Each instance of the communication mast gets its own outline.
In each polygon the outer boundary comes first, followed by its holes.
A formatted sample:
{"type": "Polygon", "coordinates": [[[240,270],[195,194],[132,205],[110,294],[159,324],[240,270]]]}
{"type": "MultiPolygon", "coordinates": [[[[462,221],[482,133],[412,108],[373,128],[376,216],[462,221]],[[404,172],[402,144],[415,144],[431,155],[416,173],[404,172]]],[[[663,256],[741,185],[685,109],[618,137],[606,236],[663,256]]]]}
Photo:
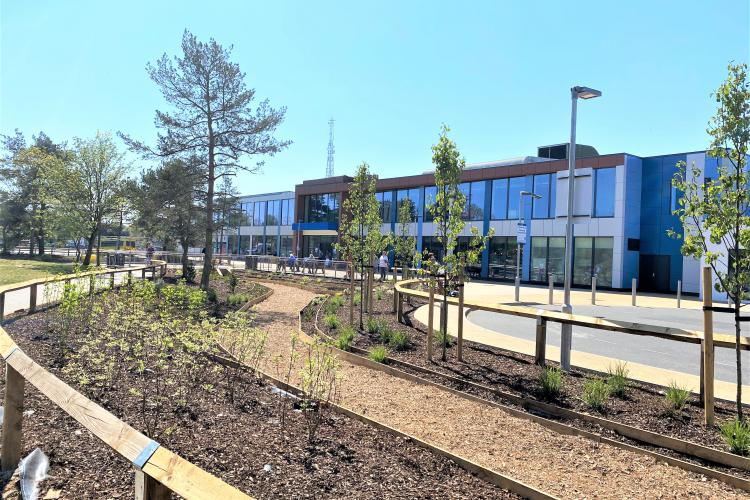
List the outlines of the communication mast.
{"type": "Polygon", "coordinates": [[[334,142],[333,144],[334,136],[334,121],[332,117],[329,122],[329,136],[328,151],[326,173],[326,177],[333,177],[334,173],[334,142]]]}

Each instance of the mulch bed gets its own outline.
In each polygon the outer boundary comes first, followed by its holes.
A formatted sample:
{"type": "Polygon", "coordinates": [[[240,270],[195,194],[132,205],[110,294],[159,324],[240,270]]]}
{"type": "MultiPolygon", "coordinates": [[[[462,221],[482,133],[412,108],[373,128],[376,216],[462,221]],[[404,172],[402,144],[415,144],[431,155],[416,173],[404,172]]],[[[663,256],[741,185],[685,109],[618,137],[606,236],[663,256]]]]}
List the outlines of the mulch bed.
{"type": "MultiPolygon", "coordinates": [[[[581,399],[584,383],[598,375],[586,371],[574,370],[564,376],[561,396],[551,402],[542,395],[538,379],[541,368],[535,365],[533,357],[464,340],[464,363],[457,362],[455,344],[447,348],[447,361],[441,361],[441,346],[435,343],[433,361],[427,362],[426,343],[426,326],[412,317],[415,309],[426,302],[412,298],[413,307],[405,304],[406,325],[398,322],[393,311],[393,294],[387,291],[380,300],[373,300],[373,316],[387,323],[391,329],[405,333],[410,341],[409,348],[403,351],[389,350],[390,357],[439,372],[524,397],[555,404],[561,407],[598,416],[651,431],[700,444],[724,451],[729,450],[716,427],[707,429],[703,423],[703,411],[696,396],[692,396],[681,412],[668,409],[663,387],[631,380],[625,398],[610,397],[602,414],[592,409],[581,399]]],[[[352,345],[367,350],[382,344],[377,335],[360,331],[352,345]]],[[[716,407],[717,421],[722,422],[734,418],[734,404],[717,400],[716,407]]],[[[568,424],[617,439],[627,440],[616,434],[585,422],[565,420],[568,424]]],[[[457,383],[455,388],[506,404],[490,391],[476,390],[457,383]]],[[[348,301],[336,312],[342,324],[348,324],[348,301]]],[[[317,326],[324,332],[335,338],[336,332],[327,328],[322,320],[324,314],[321,309],[317,326]]],[[[750,472],[731,469],[733,474],[750,478],[750,472]]],[[[313,324],[302,324],[307,333],[314,333],[313,324]]],[[[435,378],[437,382],[445,384],[445,379],[435,378]]],[[[436,326],[440,316],[436,313],[436,326]]],[[[424,378],[428,375],[414,373],[424,378]]],[[[355,309],[355,324],[358,315],[355,309]]],[[[558,365],[550,361],[548,365],[558,365]]]]}
{"type": "MultiPolygon", "coordinates": [[[[188,410],[174,415],[178,423],[177,431],[160,441],[178,454],[251,495],[261,498],[502,498],[514,496],[468,473],[449,460],[425,450],[410,440],[399,438],[349,418],[329,413],[320,428],[316,445],[308,445],[305,418],[300,413],[289,410],[283,427],[279,422],[281,397],[271,393],[270,386],[249,376],[242,376],[234,404],[227,397],[225,372],[218,368],[207,375],[215,387],[197,393],[188,410]]],[[[129,498],[133,491],[133,467],[90,434],[27,383],[25,410],[33,412],[24,418],[24,456],[38,446],[50,457],[50,477],[42,484],[41,497],[50,489],[62,490],[63,498],[129,498]]],[[[110,392],[92,391],[80,386],[50,361],[55,358],[53,341],[46,335],[48,316],[55,311],[49,310],[12,321],[4,327],[26,353],[54,374],[131,424],[139,421],[139,398],[128,392],[128,387],[119,386],[110,392]]]]}

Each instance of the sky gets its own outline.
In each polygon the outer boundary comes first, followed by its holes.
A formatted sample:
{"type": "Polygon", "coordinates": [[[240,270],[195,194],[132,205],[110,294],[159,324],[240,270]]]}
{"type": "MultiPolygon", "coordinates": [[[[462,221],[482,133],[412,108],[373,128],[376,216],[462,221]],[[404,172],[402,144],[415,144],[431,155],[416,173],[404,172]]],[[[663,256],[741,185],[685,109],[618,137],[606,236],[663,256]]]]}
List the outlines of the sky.
{"type": "MultiPolygon", "coordinates": [[[[726,77],[728,62],[749,62],[750,41],[748,0],[588,2],[544,1],[403,1],[399,2],[205,1],[50,1],[0,0],[0,133],[7,134],[18,128],[28,136],[43,131],[55,141],[70,141],[74,137],[92,137],[98,131],[123,132],[151,144],[155,143],[154,111],[170,109],[145,71],[146,63],[166,54],[179,56],[182,33],[187,28],[203,41],[213,38],[225,46],[233,45],[232,58],[246,74],[246,84],[275,107],[286,107],[285,119],[275,136],[294,141],[286,150],[266,159],[261,174],[240,174],[235,181],[243,195],[294,189],[296,183],[325,176],[329,118],[335,119],[335,174],[351,174],[363,160],[381,177],[417,174],[431,168],[431,147],[437,140],[441,123],[446,123],[466,162],[481,162],[536,154],[537,146],[568,142],[570,126],[570,86],[583,85],[602,90],[603,97],[579,103],[577,142],[595,146],[601,154],[625,152],[641,156],[701,150],[708,146],[707,125],[716,108],[710,95],[726,77]]],[[[150,165],[134,155],[128,156],[136,172],[150,165]]],[[[249,166],[262,158],[247,159],[249,166]]]]}

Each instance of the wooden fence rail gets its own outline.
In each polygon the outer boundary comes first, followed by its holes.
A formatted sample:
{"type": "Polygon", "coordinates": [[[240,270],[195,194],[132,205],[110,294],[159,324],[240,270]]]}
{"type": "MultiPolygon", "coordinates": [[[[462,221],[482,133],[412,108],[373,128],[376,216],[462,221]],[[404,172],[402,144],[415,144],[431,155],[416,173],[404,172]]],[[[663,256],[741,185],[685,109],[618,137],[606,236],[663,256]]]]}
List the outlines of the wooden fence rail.
{"type": "MultiPolygon", "coordinates": [[[[6,376],[4,406],[5,412],[2,427],[2,449],[0,461],[3,471],[17,468],[23,447],[22,432],[24,389],[27,381],[55,404],[124,458],[131,462],[135,470],[135,498],[140,500],[169,498],[172,492],[186,499],[205,500],[218,498],[227,499],[249,499],[250,497],[152,440],[69,386],[39,365],[21,350],[4,329],[0,326],[0,354],[6,364],[6,376]]],[[[103,270],[75,275],[68,275],[50,280],[32,280],[21,285],[15,284],[0,288],[0,299],[7,292],[46,283],[64,281],[94,275],[124,272],[131,273],[135,270],[150,271],[155,275],[158,268],[163,271],[166,263],[155,262],[149,265],[117,270],[103,270]]]]}

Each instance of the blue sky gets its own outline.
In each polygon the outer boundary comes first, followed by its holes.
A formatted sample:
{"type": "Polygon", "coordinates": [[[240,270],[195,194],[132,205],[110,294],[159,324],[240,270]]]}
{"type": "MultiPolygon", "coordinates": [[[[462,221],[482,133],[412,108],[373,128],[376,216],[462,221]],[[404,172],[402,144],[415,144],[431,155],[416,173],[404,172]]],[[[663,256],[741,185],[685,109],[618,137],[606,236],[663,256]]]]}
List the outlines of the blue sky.
{"type": "MultiPolygon", "coordinates": [[[[262,175],[240,175],[236,181],[243,194],[290,189],[304,179],[322,177],[325,172],[329,117],[336,118],[336,174],[351,173],[363,159],[381,176],[411,175],[430,168],[431,148],[444,121],[468,163],[534,154],[537,146],[568,141],[571,85],[580,84],[602,89],[604,96],[579,105],[578,142],[594,145],[602,153],[660,154],[704,149],[708,143],[705,127],[715,108],[709,94],[724,80],[728,61],[747,62],[750,43],[748,4],[747,0],[588,2],[575,11],[572,2],[554,1],[262,2],[182,1],[70,2],[0,0],[0,133],[9,133],[17,127],[28,135],[43,130],[55,140],[92,136],[97,130],[122,131],[154,143],[153,111],[167,106],[143,68],[163,53],[178,54],[183,29],[234,47],[233,58],[247,74],[247,83],[275,106],[287,106],[287,116],[277,136],[295,141],[287,150],[267,160],[262,175]]],[[[145,163],[133,158],[135,170],[145,163]]]]}

